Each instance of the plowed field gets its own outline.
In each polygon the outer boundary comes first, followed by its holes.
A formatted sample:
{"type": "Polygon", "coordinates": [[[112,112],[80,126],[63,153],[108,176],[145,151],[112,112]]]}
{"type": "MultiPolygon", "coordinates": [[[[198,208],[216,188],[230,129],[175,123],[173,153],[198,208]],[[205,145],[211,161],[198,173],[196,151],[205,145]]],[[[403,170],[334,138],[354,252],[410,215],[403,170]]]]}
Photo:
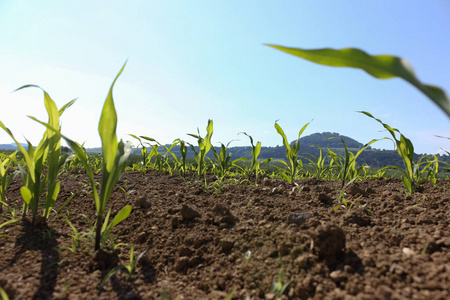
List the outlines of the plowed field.
{"type": "MultiPolygon", "coordinates": [[[[94,220],[94,202],[85,174],[64,174],[61,178],[61,190],[55,210],[74,192],[75,197],[57,214],[52,214],[47,224],[33,227],[27,222],[19,222],[0,228],[0,285],[12,299],[138,299],[162,299],[162,294],[174,299],[224,299],[235,289],[234,299],[276,299],[276,292],[271,292],[272,283],[278,281],[280,270],[285,271],[281,282],[289,284],[280,299],[450,299],[450,181],[438,181],[437,185],[423,184],[413,196],[405,196],[400,179],[371,179],[356,183],[347,190],[347,201],[359,200],[350,211],[342,207],[336,211],[339,183],[310,179],[296,181],[298,187],[280,180],[264,179],[257,186],[248,183],[225,185],[220,191],[205,188],[204,182],[195,182],[194,177],[185,180],[178,176],[149,171],[145,174],[127,171],[115,189],[109,203],[113,215],[126,204],[133,206],[132,215],[114,229],[115,243],[133,244],[136,254],[145,251],[129,281],[125,272],[119,272],[110,279],[99,294],[99,285],[108,271],[120,264],[128,263],[129,247],[120,246],[114,251],[107,248],[94,253],[92,242],[85,238],[75,254],[63,248],[71,245],[73,231],[62,217],[66,215],[79,232],[89,232],[89,224],[83,214],[94,220]]],[[[7,192],[8,204],[12,207],[21,205],[20,181],[17,177],[7,192]]],[[[0,216],[0,224],[10,219],[11,213],[0,216]]]]}

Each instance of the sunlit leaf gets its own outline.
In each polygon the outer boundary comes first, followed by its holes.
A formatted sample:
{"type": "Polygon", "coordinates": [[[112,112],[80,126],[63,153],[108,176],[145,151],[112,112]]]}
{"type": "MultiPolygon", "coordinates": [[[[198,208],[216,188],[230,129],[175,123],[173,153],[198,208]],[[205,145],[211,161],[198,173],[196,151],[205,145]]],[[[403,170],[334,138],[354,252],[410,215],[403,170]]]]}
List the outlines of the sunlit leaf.
{"type": "Polygon", "coordinates": [[[399,57],[388,55],[370,55],[363,51],[355,48],[335,49],[328,48],[316,49],[309,49],[293,48],[276,45],[266,44],[269,46],[279,50],[310,61],[319,64],[336,67],[346,67],[362,69],[373,77],[380,79],[401,78],[408,82],[417,88],[437,105],[450,117],[450,100],[443,90],[435,86],[424,84],[417,78],[413,68],[407,60],[399,57]]]}

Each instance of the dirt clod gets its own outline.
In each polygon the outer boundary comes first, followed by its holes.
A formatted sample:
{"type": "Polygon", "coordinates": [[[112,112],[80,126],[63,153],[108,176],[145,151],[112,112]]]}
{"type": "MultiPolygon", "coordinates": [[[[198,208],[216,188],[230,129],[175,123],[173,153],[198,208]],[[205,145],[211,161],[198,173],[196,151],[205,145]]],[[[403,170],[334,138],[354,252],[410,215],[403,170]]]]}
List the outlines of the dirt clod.
{"type": "Polygon", "coordinates": [[[334,264],[336,261],[338,253],[339,254],[344,250],[345,246],[345,234],[341,228],[335,225],[329,224],[325,224],[327,225],[322,225],[317,228],[314,234],[314,238],[315,248],[320,258],[322,258],[326,260],[328,264],[334,264]]]}
{"type": "Polygon", "coordinates": [[[184,204],[183,204],[181,209],[180,212],[181,216],[183,219],[184,220],[191,220],[201,216],[201,215],[197,208],[194,207],[190,205],[184,204]]]}

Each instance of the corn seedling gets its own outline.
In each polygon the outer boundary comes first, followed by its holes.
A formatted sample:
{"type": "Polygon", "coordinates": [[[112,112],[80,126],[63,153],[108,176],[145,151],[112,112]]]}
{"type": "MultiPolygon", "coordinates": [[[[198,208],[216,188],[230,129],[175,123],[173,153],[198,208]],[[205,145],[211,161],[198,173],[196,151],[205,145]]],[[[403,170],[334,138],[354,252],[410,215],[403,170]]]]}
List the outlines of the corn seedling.
{"type": "Polygon", "coordinates": [[[417,207],[420,206],[425,205],[425,203],[427,199],[425,195],[423,195],[422,199],[422,203],[420,203],[413,205],[413,207],[417,207]]]}
{"type": "MultiPolygon", "coordinates": [[[[384,123],[379,119],[376,118],[368,112],[360,111],[364,114],[382,124],[385,129],[389,132],[393,139],[395,143],[397,152],[398,152],[402,159],[404,164],[404,169],[394,166],[389,166],[400,171],[402,175],[402,180],[407,192],[411,194],[414,193],[418,185],[424,181],[423,174],[425,174],[429,168],[436,168],[437,162],[433,161],[422,161],[423,157],[415,161],[413,160],[414,152],[414,147],[411,141],[402,134],[401,134],[399,130],[388,125],[384,123]],[[397,139],[397,132],[401,136],[397,139]]],[[[436,173],[432,170],[429,176],[431,176],[436,173]]]]}
{"type": "Polygon", "coordinates": [[[379,140],[375,139],[366,144],[355,154],[349,151],[345,142],[342,138],[340,139],[344,146],[344,157],[338,155],[334,152],[328,148],[327,150],[331,158],[338,170],[339,178],[342,182],[341,187],[342,189],[347,182],[354,181],[357,177],[359,172],[363,167],[356,168],[356,160],[360,154],[373,143],[379,140]]]}
{"type": "Polygon", "coordinates": [[[275,295],[275,299],[281,299],[281,297],[284,293],[288,286],[289,286],[290,282],[287,282],[283,284],[284,278],[284,269],[282,260],[280,255],[280,257],[281,267],[278,275],[278,279],[277,281],[272,283],[272,287],[270,293],[274,293],[275,295]]]}
{"type": "Polygon", "coordinates": [[[160,174],[164,169],[165,166],[171,174],[171,167],[169,163],[169,154],[177,163],[178,161],[177,157],[171,151],[173,147],[177,145],[178,141],[176,139],[170,147],[163,145],[151,137],[130,135],[131,136],[139,140],[142,146],[142,152],[144,170],[148,167],[155,169],[157,169],[160,174]],[[146,144],[153,148],[147,156],[148,151],[144,144],[146,144]],[[167,153],[162,154],[158,151],[161,147],[165,149],[167,153]],[[155,157],[154,163],[152,163],[152,158],[155,157]],[[142,140],[149,141],[144,143],[142,140]],[[154,144],[149,143],[153,142],[154,144]]]}
{"type": "Polygon", "coordinates": [[[139,145],[141,148],[141,154],[142,158],[141,167],[142,173],[145,174],[145,172],[147,164],[147,159],[148,153],[147,148],[141,138],[135,135],[131,134],[128,134],[132,137],[138,140],[139,141],[139,145]]]}
{"type": "MultiPolygon", "coordinates": [[[[35,224],[39,199],[43,191],[45,186],[47,186],[47,191],[44,206],[44,223],[50,212],[53,207],[59,192],[60,186],[60,182],[56,180],[60,169],[64,165],[67,155],[61,155],[60,134],[60,117],[67,107],[71,106],[76,100],[70,101],[59,110],[57,109],[56,105],[47,92],[43,90],[44,94],[44,102],[49,118],[48,125],[54,129],[47,129],[39,144],[35,149],[27,139],[28,150],[17,141],[11,131],[0,121],[0,125],[13,140],[16,143],[24,158],[26,163],[26,171],[23,166],[19,165],[19,169],[22,177],[23,185],[20,190],[21,195],[25,203],[23,211],[24,216],[29,209],[31,209],[32,215],[32,223],[35,224]],[[42,169],[45,161],[47,161],[47,173],[43,176],[42,169]]],[[[40,87],[33,85],[25,85],[15,91],[30,87],[40,87]]]]}
{"type": "Polygon", "coordinates": [[[137,263],[145,253],[146,251],[139,253],[135,258],[134,255],[134,246],[132,245],[131,244],[130,249],[129,264],[125,264],[119,265],[114,268],[108,272],[104,279],[102,281],[99,288],[99,294],[100,294],[103,287],[110,278],[115,274],[121,270],[124,269],[128,272],[127,277],[128,280],[130,280],[134,272],[137,263]]]}
{"type": "Polygon", "coordinates": [[[248,250],[245,255],[244,260],[244,270],[247,271],[248,271],[248,267],[250,260],[251,256],[251,252],[252,251],[248,250]]]}
{"type": "Polygon", "coordinates": [[[426,174],[424,175],[424,181],[431,181],[435,186],[437,182],[437,175],[439,171],[439,161],[436,155],[433,155],[434,160],[432,160],[428,157],[426,157],[425,167],[422,168],[422,173],[426,174]]]}
{"type": "Polygon", "coordinates": [[[100,189],[100,193],[97,193],[97,189],[92,168],[90,167],[88,157],[86,153],[79,144],[62,135],[51,125],[40,121],[34,118],[33,119],[60,135],[74,151],[75,154],[83,164],[89,179],[94,198],[96,211],[95,250],[100,250],[101,241],[105,239],[104,235],[108,233],[110,229],[128,217],[131,211],[131,206],[126,206],[119,211],[111,223],[108,225],[109,212],[105,221],[103,218],[104,213],[114,187],[119,180],[125,169],[127,159],[131,151],[131,143],[124,144],[122,140],[118,143],[116,134],[117,120],[117,115],[112,94],[114,85],[118,78],[124,70],[126,63],[125,63],[115,78],[111,86],[103,107],[98,128],[102,143],[102,173],[100,189]]]}
{"type": "MultiPolygon", "coordinates": [[[[258,175],[262,172],[261,168],[261,161],[257,160],[260,154],[261,148],[261,142],[259,141],[254,145],[252,136],[249,135],[245,132],[240,132],[248,137],[249,137],[252,149],[251,152],[252,157],[251,161],[250,166],[247,170],[244,170],[245,176],[250,180],[251,175],[254,174],[255,176],[255,184],[257,183],[258,179],[258,175]]],[[[265,160],[262,163],[268,163],[273,159],[269,158],[265,160]]]]}
{"type": "Polygon", "coordinates": [[[69,225],[73,232],[74,233],[69,235],[71,238],[72,236],[71,246],[69,247],[64,247],[61,249],[65,249],[70,251],[74,254],[78,253],[77,252],[77,249],[81,247],[81,239],[83,235],[83,234],[78,231],[73,225],[67,217],[64,217],[65,220],[68,225],[69,225]]]}
{"type": "Polygon", "coordinates": [[[382,168],[375,171],[368,165],[366,164],[365,163],[362,167],[363,178],[365,179],[370,178],[385,178],[386,176],[386,172],[387,172],[386,168],[382,168]]]}
{"type": "Polygon", "coordinates": [[[64,208],[75,196],[78,192],[78,190],[73,193],[71,193],[71,194],[61,206],[58,210],[57,213],[57,214],[61,214],[60,213],[64,208]]]}
{"type": "Polygon", "coordinates": [[[346,194],[343,190],[347,187],[343,187],[345,188],[339,191],[338,201],[340,204],[334,207],[334,211],[337,211],[340,207],[344,208],[348,210],[351,210],[356,203],[363,197],[361,196],[360,196],[353,201],[354,202],[349,203],[346,198],[347,195],[346,194]]]}
{"type": "MultiPolygon", "coordinates": [[[[80,159],[73,153],[71,153],[67,158],[65,165],[64,163],[64,168],[66,172],[73,172],[78,173],[82,170],[84,170],[84,166],[80,159]]],[[[81,147],[84,152],[86,152],[86,149],[84,148],[84,144],[82,144],[81,147]]]]}
{"type": "Polygon", "coordinates": [[[4,158],[0,160],[0,179],[1,183],[0,190],[0,214],[3,210],[3,205],[7,206],[7,203],[5,202],[6,198],[6,192],[8,188],[11,183],[19,173],[17,170],[13,172],[8,174],[8,171],[10,166],[12,162],[17,161],[15,160],[17,152],[17,151],[9,155],[1,154],[0,153],[0,158],[4,158]]]}
{"type": "Polygon", "coordinates": [[[206,136],[204,138],[200,136],[200,132],[198,128],[197,129],[198,135],[192,134],[187,134],[195,138],[196,138],[198,143],[199,151],[197,152],[195,148],[192,144],[189,144],[195,155],[195,158],[198,178],[204,173],[206,169],[205,165],[206,165],[205,157],[211,148],[211,139],[213,132],[213,121],[208,119],[208,124],[206,128],[207,132],[206,136]]]}
{"type": "Polygon", "coordinates": [[[182,173],[184,178],[186,175],[187,167],[187,163],[186,159],[188,148],[186,145],[186,142],[180,139],[175,140],[179,145],[180,155],[181,153],[181,157],[178,161],[177,159],[178,168],[182,173]]]}
{"type": "MultiPolygon", "coordinates": [[[[103,224],[100,231],[100,244],[99,248],[110,247],[113,251],[122,244],[116,244],[115,241],[116,236],[112,235],[111,231],[113,227],[117,225],[127,218],[131,212],[131,206],[127,205],[115,216],[113,220],[109,223],[109,219],[111,214],[111,209],[109,209],[107,214],[104,219],[103,224]]],[[[93,222],[92,223],[91,219],[87,216],[83,214],[82,215],[86,220],[89,226],[89,231],[82,234],[95,244],[97,235],[96,232],[97,225],[97,221],[93,222]]]]}
{"type": "MultiPolygon", "coordinates": [[[[318,179],[327,179],[326,176],[327,172],[330,168],[330,166],[325,166],[326,159],[327,158],[323,156],[322,149],[320,149],[319,155],[320,156],[316,157],[313,155],[308,153],[312,158],[313,159],[306,157],[303,158],[309,161],[309,165],[314,171],[311,175],[317,178],[318,179]]],[[[332,161],[330,161],[331,165],[332,161]]]]}
{"type": "Polygon", "coordinates": [[[286,156],[288,163],[283,160],[278,160],[282,163],[287,167],[287,172],[282,172],[281,175],[285,180],[291,183],[295,180],[298,174],[299,170],[302,166],[302,162],[299,158],[300,142],[299,143],[300,137],[303,132],[310,123],[310,122],[304,125],[299,132],[297,140],[290,145],[284,132],[282,128],[275,122],[275,127],[277,131],[282,137],[284,145],[286,149],[286,156]]]}
{"type": "Polygon", "coordinates": [[[162,146],[166,151],[165,154],[162,155],[158,153],[157,154],[158,169],[160,173],[163,171],[164,166],[166,167],[168,172],[172,175],[172,168],[169,162],[171,156],[175,163],[175,165],[179,164],[178,158],[175,154],[171,152],[172,148],[176,146],[178,144],[178,140],[176,140],[168,147],[164,145],[160,144],[158,145],[162,146]]]}
{"type": "Polygon", "coordinates": [[[101,154],[97,153],[99,154],[89,155],[88,154],[88,158],[89,164],[91,167],[94,173],[94,174],[98,174],[102,169],[102,158],[101,154]]]}
{"type": "Polygon", "coordinates": [[[158,151],[161,145],[161,144],[151,137],[141,136],[129,135],[134,138],[138,139],[142,148],[141,151],[142,159],[142,163],[143,173],[148,168],[158,169],[159,173],[162,171],[163,163],[162,155],[158,151]],[[152,150],[148,154],[148,150],[146,145],[151,147],[152,150]],[[155,157],[155,160],[152,164],[152,158],[155,157]],[[145,143],[143,140],[149,141],[145,143]],[[154,144],[149,143],[154,141],[154,144]]]}
{"type": "Polygon", "coordinates": [[[417,78],[414,69],[407,60],[402,58],[388,55],[380,55],[372,56],[359,49],[353,48],[347,48],[338,50],[329,48],[308,50],[299,48],[292,48],[268,44],[266,45],[284,52],[310,61],[319,64],[335,67],[347,67],[361,69],[375,78],[382,79],[401,78],[408,82],[419,90],[431,100],[443,111],[450,117],[450,100],[443,90],[435,86],[424,84],[417,78]]]}
{"type": "Polygon", "coordinates": [[[220,181],[224,179],[225,176],[231,167],[236,165],[234,164],[238,162],[239,161],[245,160],[242,158],[240,158],[232,161],[231,158],[232,154],[228,152],[228,148],[229,144],[233,141],[230,141],[225,147],[225,145],[221,143],[221,146],[220,155],[214,147],[211,147],[213,151],[214,155],[216,159],[216,172],[217,176],[220,181]]]}
{"type": "Polygon", "coordinates": [[[48,140],[47,159],[47,173],[45,176],[45,181],[47,184],[47,190],[46,199],[44,205],[44,212],[43,216],[45,221],[47,219],[56,201],[60,188],[60,183],[57,179],[60,170],[65,163],[68,156],[68,154],[61,155],[61,137],[58,133],[60,130],[60,122],[59,117],[65,110],[65,109],[73,104],[75,100],[73,100],[64,105],[62,109],[59,112],[55,104],[48,94],[44,90],[44,101],[49,117],[48,124],[58,131],[58,132],[48,129],[46,131],[46,139],[48,140]]]}
{"type": "Polygon", "coordinates": [[[64,296],[70,286],[74,284],[73,280],[72,282],[67,282],[69,283],[65,282],[63,283],[62,296],[64,296]]]}
{"type": "Polygon", "coordinates": [[[13,219],[17,218],[17,211],[21,209],[21,207],[11,207],[10,209],[8,205],[8,210],[3,213],[0,214],[2,215],[10,213],[11,214],[11,218],[13,219]]]}

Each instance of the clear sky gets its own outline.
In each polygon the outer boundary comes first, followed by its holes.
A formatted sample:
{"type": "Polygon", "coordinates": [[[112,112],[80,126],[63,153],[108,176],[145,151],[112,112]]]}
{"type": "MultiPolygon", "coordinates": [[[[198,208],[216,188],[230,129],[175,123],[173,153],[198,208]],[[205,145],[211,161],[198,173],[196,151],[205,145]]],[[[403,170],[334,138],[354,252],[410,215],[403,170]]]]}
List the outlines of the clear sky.
{"type": "MultiPolygon", "coordinates": [[[[349,136],[363,143],[388,135],[376,121],[356,112],[364,109],[399,130],[413,141],[417,153],[437,153],[440,148],[450,149],[450,141],[433,136],[450,136],[450,119],[414,87],[399,79],[377,80],[360,70],[328,67],[314,64],[262,45],[266,43],[305,48],[335,48],[358,47],[372,54],[390,54],[403,57],[410,61],[422,82],[439,86],[450,95],[450,1],[446,0],[304,1],[154,1],[148,0],[118,1],[50,1],[0,0],[0,119],[22,142],[26,136],[35,146],[42,136],[45,128],[25,116],[31,115],[43,120],[47,119],[41,90],[31,89],[10,93],[24,84],[38,84],[47,91],[59,107],[74,98],[79,98],[61,117],[63,134],[89,147],[101,146],[97,129],[102,106],[113,79],[128,58],[127,67],[115,86],[114,97],[118,114],[118,137],[132,141],[128,134],[151,136],[162,143],[169,143],[177,138],[195,142],[187,133],[205,132],[208,119],[214,120],[213,145],[238,139],[230,145],[249,145],[249,140],[238,132],[245,131],[266,146],[282,145],[282,140],[273,127],[276,119],[290,140],[296,139],[301,126],[314,119],[303,135],[327,131],[349,136]]],[[[392,142],[384,141],[372,145],[376,148],[393,149],[392,142]]],[[[13,142],[5,133],[0,132],[0,144],[13,142]]]]}

